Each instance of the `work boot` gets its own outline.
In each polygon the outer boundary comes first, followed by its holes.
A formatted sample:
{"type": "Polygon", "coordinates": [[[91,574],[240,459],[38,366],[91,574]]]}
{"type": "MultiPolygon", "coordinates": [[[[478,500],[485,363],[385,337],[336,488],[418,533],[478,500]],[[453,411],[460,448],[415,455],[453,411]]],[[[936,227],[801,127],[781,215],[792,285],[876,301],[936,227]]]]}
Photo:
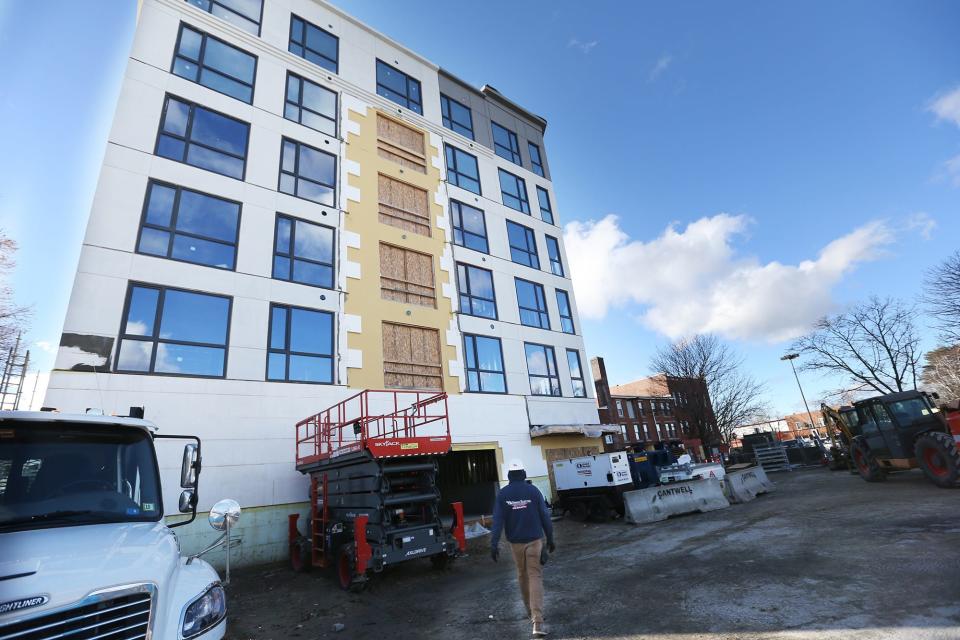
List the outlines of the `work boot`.
{"type": "Polygon", "coordinates": [[[548,633],[543,622],[533,622],[532,635],[539,638],[545,637],[548,633]]]}

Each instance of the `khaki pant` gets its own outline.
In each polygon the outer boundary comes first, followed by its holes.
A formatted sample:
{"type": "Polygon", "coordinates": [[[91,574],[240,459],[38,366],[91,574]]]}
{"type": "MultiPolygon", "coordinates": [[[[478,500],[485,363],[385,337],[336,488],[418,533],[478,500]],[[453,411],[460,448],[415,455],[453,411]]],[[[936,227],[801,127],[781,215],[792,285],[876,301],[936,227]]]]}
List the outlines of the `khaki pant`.
{"type": "Polygon", "coordinates": [[[543,622],[543,567],[540,563],[540,556],[543,545],[543,539],[527,543],[510,543],[516,565],[522,598],[531,616],[532,622],[543,622]]]}

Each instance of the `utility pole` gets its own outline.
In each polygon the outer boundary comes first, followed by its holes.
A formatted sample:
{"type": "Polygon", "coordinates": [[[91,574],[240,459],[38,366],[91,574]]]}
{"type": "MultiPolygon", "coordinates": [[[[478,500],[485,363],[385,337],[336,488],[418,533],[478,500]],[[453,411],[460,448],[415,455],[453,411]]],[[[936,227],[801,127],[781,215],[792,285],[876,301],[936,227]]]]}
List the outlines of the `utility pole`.
{"type": "MultiPolygon", "coordinates": [[[[780,358],[783,361],[789,361],[797,382],[799,390],[805,406],[810,421],[811,429],[815,428],[815,424],[801,384],[793,361],[799,357],[799,353],[791,353],[785,355],[780,358]]],[[[829,431],[831,443],[831,448],[836,446],[833,431],[831,428],[829,431]]]]}

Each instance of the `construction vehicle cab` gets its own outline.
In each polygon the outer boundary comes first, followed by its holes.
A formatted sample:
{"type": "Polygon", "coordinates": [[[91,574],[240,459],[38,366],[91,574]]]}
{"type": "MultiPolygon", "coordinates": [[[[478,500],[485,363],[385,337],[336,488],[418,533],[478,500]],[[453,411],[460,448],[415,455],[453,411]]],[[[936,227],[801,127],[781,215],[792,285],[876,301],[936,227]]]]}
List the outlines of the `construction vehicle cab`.
{"type": "Polygon", "coordinates": [[[866,481],[878,481],[884,479],[886,473],[920,467],[931,482],[942,487],[956,487],[960,474],[960,456],[956,441],[939,409],[935,405],[933,396],[917,391],[904,391],[862,400],[840,410],[838,424],[849,442],[850,458],[856,469],[866,481]]]}

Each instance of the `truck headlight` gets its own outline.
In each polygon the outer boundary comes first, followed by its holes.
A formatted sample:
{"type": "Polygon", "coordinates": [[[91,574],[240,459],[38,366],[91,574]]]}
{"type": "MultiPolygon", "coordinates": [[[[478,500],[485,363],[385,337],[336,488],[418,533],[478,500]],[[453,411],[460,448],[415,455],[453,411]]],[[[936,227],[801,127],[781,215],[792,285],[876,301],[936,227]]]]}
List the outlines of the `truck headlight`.
{"type": "Polygon", "coordinates": [[[185,611],[182,626],[181,634],[183,638],[191,638],[206,631],[220,622],[225,616],[226,611],[225,602],[225,594],[221,585],[215,584],[208,589],[205,593],[188,605],[185,611]]]}

